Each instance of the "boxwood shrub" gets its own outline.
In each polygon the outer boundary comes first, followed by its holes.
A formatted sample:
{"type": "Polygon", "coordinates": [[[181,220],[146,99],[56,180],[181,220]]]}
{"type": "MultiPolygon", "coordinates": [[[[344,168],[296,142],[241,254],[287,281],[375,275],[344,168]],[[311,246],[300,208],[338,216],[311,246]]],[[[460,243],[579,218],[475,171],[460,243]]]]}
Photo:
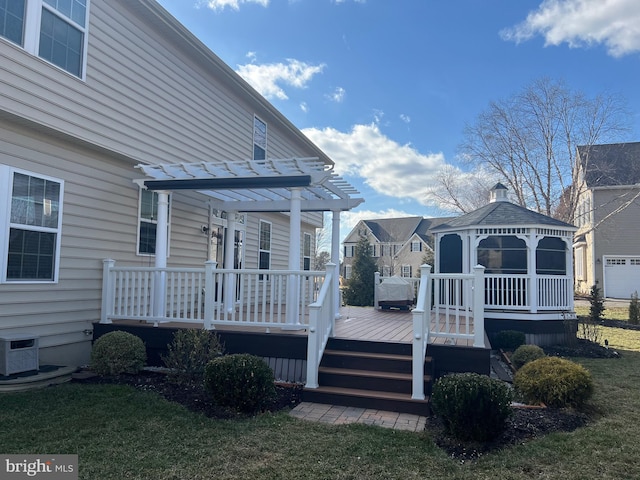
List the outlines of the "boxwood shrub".
{"type": "Polygon", "coordinates": [[[493,341],[493,347],[496,349],[501,349],[512,352],[516,350],[521,345],[525,344],[526,338],[525,334],[523,332],[515,330],[503,330],[495,334],[493,341]]]}
{"type": "Polygon", "coordinates": [[[164,363],[170,370],[169,378],[177,383],[186,384],[197,384],[202,385],[206,365],[212,360],[222,355],[225,349],[217,333],[202,329],[178,329],[173,336],[173,340],[168,346],[167,354],[161,357],[164,363]]]}
{"type": "Polygon", "coordinates": [[[91,354],[90,365],[90,369],[97,374],[102,375],[134,374],[139,372],[144,366],[146,362],[146,348],[143,341],[138,337],[130,333],[122,331],[112,331],[98,338],[94,343],[91,354]]]}
{"type": "Polygon", "coordinates": [[[232,354],[217,358],[209,362],[205,369],[205,386],[216,404],[234,409],[244,413],[255,413],[263,409],[271,403],[276,394],[273,370],[259,357],[248,354],[232,354]]]}
{"type": "Polygon", "coordinates": [[[511,361],[516,370],[520,369],[524,365],[529,362],[546,356],[543,349],[536,345],[522,345],[516,349],[511,357],[511,361]]]}
{"type": "Polygon", "coordinates": [[[488,441],[498,436],[506,428],[506,421],[511,414],[512,389],[503,382],[484,375],[473,373],[452,374],[442,377],[435,382],[432,393],[432,411],[442,420],[446,430],[460,440],[488,441]]]}
{"type": "Polygon", "coordinates": [[[593,392],[593,382],[590,372],[577,363],[558,357],[545,357],[529,362],[517,371],[514,377],[514,386],[528,402],[543,403],[551,407],[581,407],[589,399],[593,392]]]}

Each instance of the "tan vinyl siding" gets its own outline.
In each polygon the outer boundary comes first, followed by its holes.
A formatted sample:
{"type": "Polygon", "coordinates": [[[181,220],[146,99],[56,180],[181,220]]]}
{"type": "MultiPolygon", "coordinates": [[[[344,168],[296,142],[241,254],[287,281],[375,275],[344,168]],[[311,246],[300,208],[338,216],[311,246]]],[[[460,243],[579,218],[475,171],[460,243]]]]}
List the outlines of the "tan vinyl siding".
{"type": "MultiPolygon", "coordinates": [[[[0,285],[0,330],[6,332],[32,332],[35,328],[40,336],[40,346],[44,348],[75,342],[87,342],[90,338],[82,332],[91,329],[91,323],[99,320],[102,282],[102,260],[108,257],[127,264],[146,265],[153,262],[153,257],[142,257],[135,254],[137,222],[138,188],[132,181],[137,172],[130,164],[41,135],[32,135],[0,121],[0,163],[32,172],[61,179],[65,182],[59,275],[58,284],[8,283],[0,285]]],[[[202,266],[206,258],[206,239],[198,229],[207,215],[205,198],[196,194],[174,194],[172,214],[172,255],[168,265],[202,266]]]]}
{"type": "Polygon", "coordinates": [[[268,157],[316,156],[319,152],[309,148],[309,143],[299,132],[295,135],[259,102],[246,95],[241,96],[229,86],[228,74],[222,72],[211,60],[212,56],[197,51],[174,31],[158,31],[153,14],[144,5],[146,1],[112,0],[93,0],[91,4],[86,82],[61,71],[9,42],[0,42],[0,80],[4,85],[0,97],[1,107],[9,112],[144,162],[202,161],[210,158],[237,159],[251,158],[253,115],[258,114],[268,125],[268,157]]]}

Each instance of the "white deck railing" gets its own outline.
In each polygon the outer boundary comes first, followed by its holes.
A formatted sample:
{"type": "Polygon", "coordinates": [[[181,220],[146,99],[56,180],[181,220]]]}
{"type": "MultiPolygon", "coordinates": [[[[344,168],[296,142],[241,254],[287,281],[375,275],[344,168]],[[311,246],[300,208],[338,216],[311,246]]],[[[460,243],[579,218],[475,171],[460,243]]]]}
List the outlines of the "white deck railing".
{"type": "Polygon", "coordinates": [[[320,363],[329,338],[333,333],[335,322],[334,302],[335,288],[333,287],[335,279],[335,264],[329,263],[326,267],[326,274],[324,282],[315,303],[309,305],[310,314],[309,319],[308,345],[307,354],[307,365],[306,388],[318,388],[318,372],[320,363]]]}
{"type": "Polygon", "coordinates": [[[204,328],[210,329],[218,325],[234,325],[276,327],[308,324],[309,305],[315,302],[325,277],[325,272],[257,270],[243,269],[239,270],[215,269],[215,262],[207,262],[204,268],[167,268],[116,266],[114,260],[104,260],[101,324],[121,319],[140,320],[156,324],[170,322],[202,324],[204,328]]]}
{"type": "Polygon", "coordinates": [[[573,280],[567,276],[541,275],[536,275],[534,280],[528,275],[508,275],[486,274],[485,279],[485,304],[487,309],[499,309],[535,312],[539,310],[573,310],[573,280]]]}
{"type": "Polygon", "coordinates": [[[474,347],[484,348],[484,266],[475,266],[473,274],[431,274],[431,266],[422,265],[420,283],[416,307],[413,311],[413,345],[412,376],[413,380],[412,399],[424,399],[424,366],[427,344],[434,338],[457,339],[472,340],[474,347]]]}

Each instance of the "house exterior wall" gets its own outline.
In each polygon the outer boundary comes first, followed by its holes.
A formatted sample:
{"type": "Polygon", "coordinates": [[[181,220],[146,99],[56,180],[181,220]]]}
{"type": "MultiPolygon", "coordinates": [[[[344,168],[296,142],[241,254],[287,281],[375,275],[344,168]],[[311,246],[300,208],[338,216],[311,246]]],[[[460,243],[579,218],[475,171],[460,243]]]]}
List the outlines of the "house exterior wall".
{"type": "MultiPolygon", "coordinates": [[[[154,0],[93,0],[90,5],[86,80],[78,79],[0,37],[0,164],[64,180],[64,190],[58,283],[0,283],[0,333],[28,333],[40,336],[40,363],[80,365],[88,361],[92,324],[100,318],[103,259],[112,258],[119,264],[153,266],[153,257],[136,255],[137,241],[139,189],[132,181],[142,175],[133,167],[140,163],[205,161],[210,158],[243,159],[252,158],[254,114],[268,125],[267,157],[319,156],[326,161],[330,161],[279,113],[175,21],[171,20],[154,0]]],[[[202,266],[207,256],[206,238],[200,226],[207,223],[207,198],[194,192],[176,192],[171,195],[170,251],[167,266],[202,266]]],[[[272,220],[272,268],[288,269],[289,217],[283,214],[249,214],[246,231],[244,267],[257,268],[258,218],[272,220]]],[[[322,224],[322,213],[304,213],[301,231],[311,233],[322,224]]]]}

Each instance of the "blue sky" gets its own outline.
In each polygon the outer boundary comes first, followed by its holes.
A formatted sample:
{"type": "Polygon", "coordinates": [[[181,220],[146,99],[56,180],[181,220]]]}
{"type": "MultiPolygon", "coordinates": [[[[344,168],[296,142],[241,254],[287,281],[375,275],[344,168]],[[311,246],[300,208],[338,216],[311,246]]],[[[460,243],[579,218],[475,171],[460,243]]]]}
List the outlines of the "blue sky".
{"type": "Polygon", "coordinates": [[[603,92],[623,95],[633,115],[633,131],[622,141],[640,141],[640,0],[163,0],[158,2],[263,95],[336,162],[336,170],[361,192],[366,202],[342,218],[342,239],[359,219],[409,215],[440,216],[449,213],[427,202],[424,191],[445,164],[461,169],[457,154],[465,125],[470,123],[493,102],[510,96],[543,76],[564,81],[570,88],[594,96],[603,92]]]}

